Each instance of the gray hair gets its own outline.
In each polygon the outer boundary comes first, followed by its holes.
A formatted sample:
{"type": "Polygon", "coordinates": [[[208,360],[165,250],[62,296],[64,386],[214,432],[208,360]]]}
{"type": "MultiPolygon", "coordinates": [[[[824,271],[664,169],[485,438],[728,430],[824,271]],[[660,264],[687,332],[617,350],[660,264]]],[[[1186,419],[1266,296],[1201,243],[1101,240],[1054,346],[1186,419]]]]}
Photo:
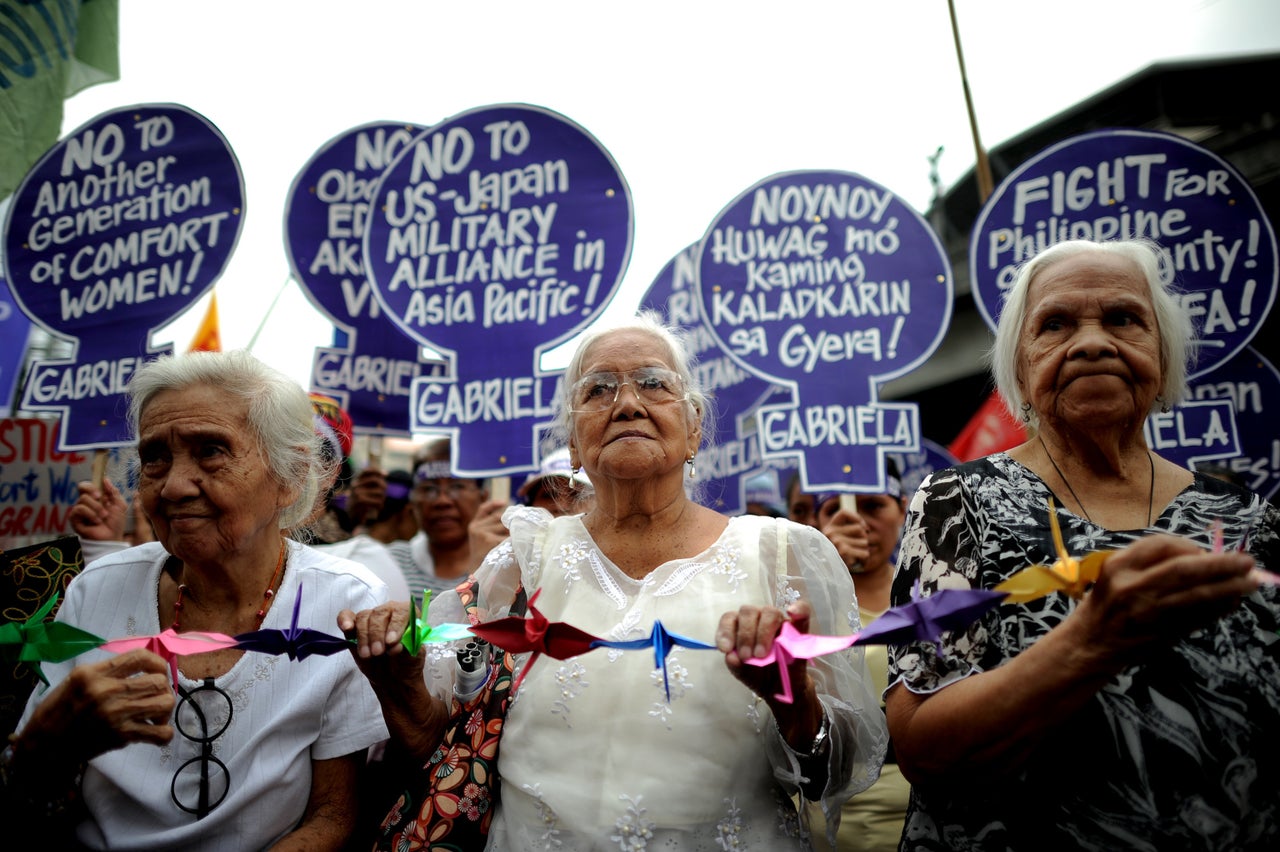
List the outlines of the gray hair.
{"type": "Polygon", "coordinates": [[[1163,404],[1173,405],[1184,399],[1188,391],[1187,377],[1197,335],[1189,315],[1183,310],[1173,280],[1173,269],[1164,249],[1148,238],[1136,238],[1102,242],[1075,240],[1060,242],[1041,251],[1020,266],[1004,301],[989,359],[996,387],[1014,419],[1029,418],[1030,426],[1039,427],[1039,413],[1032,410],[1023,411],[1024,400],[1017,379],[1019,339],[1026,316],[1028,291],[1036,276],[1061,261],[1090,252],[1115,255],[1133,261],[1146,281],[1159,335],[1162,384],[1153,407],[1163,404]]]}
{"type": "Polygon", "coordinates": [[[544,448],[548,452],[555,448],[567,446],[574,427],[574,413],[569,405],[568,396],[572,387],[582,378],[585,354],[597,342],[616,333],[630,331],[648,335],[659,345],[672,368],[680,377],[686,393],[686,408],[688,417],[700,427],[703,444],[707,443],[713,426],[713,417],[707,395],[694,376],[696,360],[684,334],[680,329],[666,325],[658,313],[651,310],[643,310],[617,323],[592,329],[583,335],[563,374],[560,389],[555,401],[555,416],[544,448]]]}
{"type": "Polygon", "coordinates": [[[129,399],[128,420],[133,435],[138,437],[141,418],[151,400],[161,392],[208,386],[248,402],[247,429],[262,454],[270,477],[284,488],[300,490],[297,499],[282,510],[278,523],[280,530],[296,528],[312,515],[317,500],[326,484],[336,475],[341,459],[327,459],[321,448],[322,437],[316,431],[309,395],[297,382],[243,350],[221,352],[193,352],[178,356],[167,356],[148,362],[133,375],[127,390],[129,399]]]}

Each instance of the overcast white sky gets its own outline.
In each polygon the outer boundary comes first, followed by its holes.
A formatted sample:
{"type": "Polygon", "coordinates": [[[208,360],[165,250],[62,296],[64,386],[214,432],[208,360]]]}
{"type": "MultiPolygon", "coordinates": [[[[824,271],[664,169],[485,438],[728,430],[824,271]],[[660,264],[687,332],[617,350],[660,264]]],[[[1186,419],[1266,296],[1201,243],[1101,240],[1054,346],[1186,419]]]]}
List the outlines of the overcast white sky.
{"type": "MultiPolygon", "coordinates": [[[[331,343],[332,328],[291,282],[281,234],[284,202],[292,179],[318,147],[346,129],[378,119],[431,125],[472,107],[519,101],[556,110],[585,127],[611,152],[631,187],[636,216],[630,269],[610,311],[631,311],[665,262],[699,237],[720,209],[750,185],[777,172],[814,168],[854,171],[892,190],[923,213],[932,197],[928,159],[941,145],[940,178],[946,187],[972,168],[974,156],[946,0],[828,0],[608,3],[592,0],[474,3],[379,0],[221,0],[217,3],[127,0],[120,7],[120,81],[87,89],[67,102],[64,135],[106,110],[141,103],[175,101],[203,114],[227,136],[245,172],[247,214],[239,245],[217,286],[224,349],[247,346],[264,321],[254,352],[307,384],[313,347],[331,343]]],[[[1280,2],[1265,0],[954,0],[983,143],[991,147],[1158,60],[1280,50],[1280,2]]],[[[203,300],[157,337],[184,349],[205,307],[203,300]]]]}

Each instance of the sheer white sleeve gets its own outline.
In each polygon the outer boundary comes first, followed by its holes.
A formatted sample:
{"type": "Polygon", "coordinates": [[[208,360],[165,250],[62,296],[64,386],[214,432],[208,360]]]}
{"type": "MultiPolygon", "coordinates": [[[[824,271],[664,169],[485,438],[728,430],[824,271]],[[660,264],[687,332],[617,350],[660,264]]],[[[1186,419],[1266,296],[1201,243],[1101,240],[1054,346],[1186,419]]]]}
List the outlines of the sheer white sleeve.
{"type": "MultiPolygon", "coordinates": [[[[513,534],[489,553],[475,573],[478,586],[478,622],[485,622],[508,615],[519,588],[536,589],[541,573],[541,544],[552,516],[545,510],[513,505],[504,512],[503,522],[513,534]]],[[[431,693],[445,702],[451,701],[456,665],[456,652],[465,642],[433,643],[428,646],[424,677],[431,693]]],[[[471,623],[457,591],[450,590],[433,597],[426,618],[428,624],[434,626],[445,623],[471,623]]]]}
{"type": "MultiPolygon", "coordinates": [[[[852,796],[868,788],[878,778],[888,744],[887,725],[861,647],[809,660],[808,669],[829,722],[827,780],[819,801],[827,820],[829,836],[833,842],[842,805],[852,796]]],[[[810,633],[826,635],[850,635],[860,629],[856,598],[849,572],[831,542],[814,528],[779,520],[777,534],[763,533],[760,544],[762,565],[773,566],[778,607],[783,608],[799,598],[807,599],[813,611],[810,633]],[[779,543],[784,541],[785,552],[779,555],[779,543]]],[[[786,745],[774,724],[770,724],[765,746],[776,777],[789,790],[797,790],[804,779],[798,759],[786,745]]]]}

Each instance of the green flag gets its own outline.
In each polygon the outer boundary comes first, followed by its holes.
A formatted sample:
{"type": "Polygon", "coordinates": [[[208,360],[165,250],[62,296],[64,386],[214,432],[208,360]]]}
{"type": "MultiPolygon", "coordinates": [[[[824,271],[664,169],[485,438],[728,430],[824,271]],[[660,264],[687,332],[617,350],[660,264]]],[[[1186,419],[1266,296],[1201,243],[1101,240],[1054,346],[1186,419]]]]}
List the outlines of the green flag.
{"type": "Polygon", "coordinates": [[[0,199],[11,195],[30,167],[57,141],[61,129],[64,99],[89,86],[119,79],[118,44],[118,0],[0,0],[0,199]]]}

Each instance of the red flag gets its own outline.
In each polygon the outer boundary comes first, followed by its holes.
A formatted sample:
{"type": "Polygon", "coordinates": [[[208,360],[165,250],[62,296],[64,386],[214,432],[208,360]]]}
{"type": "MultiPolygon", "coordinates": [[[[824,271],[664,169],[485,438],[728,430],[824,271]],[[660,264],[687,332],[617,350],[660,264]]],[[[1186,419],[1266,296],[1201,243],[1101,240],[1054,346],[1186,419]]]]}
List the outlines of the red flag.
{"type": "Polygon", "coordinates": [[[221,346],[216,296],[212,294],[206,312],[188,347],[188,352],[199,351],[209,351],[216,352],[221,351],[221,346]]]}
{"type": "Polygon", "coordinates": [[[997,392],[993,391],[964,428],[948,447],[948,451],[961,462],[965,462],[1009,449],[1026,441],[1028,436],[1024,427],[1011,416],[997,392]]]}

